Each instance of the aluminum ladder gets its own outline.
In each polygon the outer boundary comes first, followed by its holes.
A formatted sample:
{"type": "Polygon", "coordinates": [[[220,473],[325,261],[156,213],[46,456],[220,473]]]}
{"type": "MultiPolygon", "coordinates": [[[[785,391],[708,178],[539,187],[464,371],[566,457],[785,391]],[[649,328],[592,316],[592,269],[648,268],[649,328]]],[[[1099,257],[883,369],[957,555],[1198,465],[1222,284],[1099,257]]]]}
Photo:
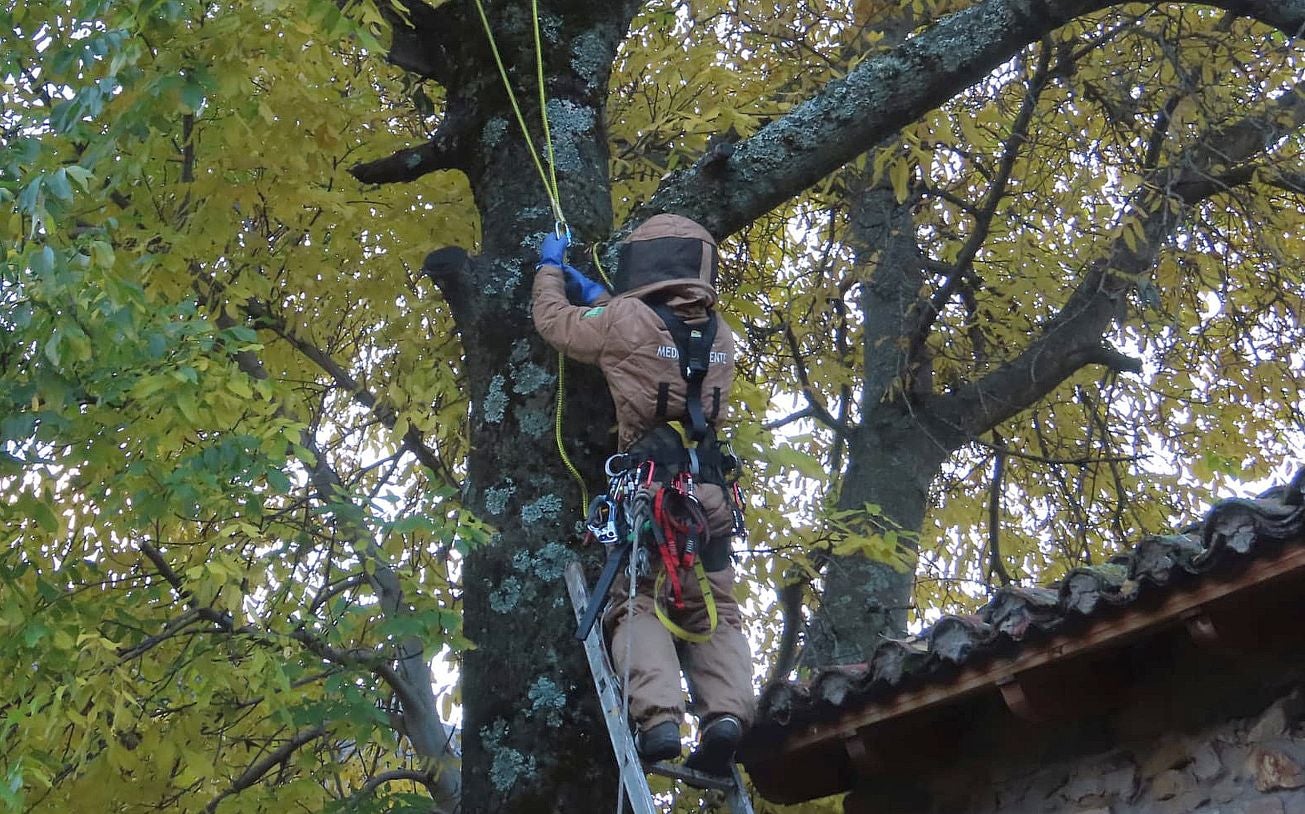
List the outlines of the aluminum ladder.
{"type": "MultiPolygon", "coordinates": [[[[732,765],[729,778],[700,773],[666,762],[644,764],[638,756],[633,735],[623,713],[623,702],[620,684],[608,655],[600,623],[593,625],[584,641],[586,655],[598,694],[629,806],[635,814],[657,814],[646,774],[653,774],[673,778],[695,788],[721,790],[732,814],[753,814],[751,803],[744,789],[742,778],[737,765],[732,765]]],[[[581,619],[589,601],[588,590],[580,563],[573,560],[566,566],[565,577],[577,622],[581,619]]]]}

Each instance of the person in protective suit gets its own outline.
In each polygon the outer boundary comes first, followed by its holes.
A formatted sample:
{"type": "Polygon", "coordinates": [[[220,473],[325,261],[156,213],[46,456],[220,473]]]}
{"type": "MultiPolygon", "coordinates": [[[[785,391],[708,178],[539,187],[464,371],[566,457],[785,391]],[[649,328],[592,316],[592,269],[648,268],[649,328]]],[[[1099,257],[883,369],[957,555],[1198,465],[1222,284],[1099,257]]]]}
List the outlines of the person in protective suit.
{"type": "MultiPolygon", "coordinates": [[[[734,579],[730,548],[738,517],[721,474],[714,427],[725,419],[734,368],[734,338],[726,324],[710,310],[717,300],[718,253],[714,239],[702,226],[682,216],[663,214],[650,218],[622,242],[613,295],[565,262],[566,238],[546,237],[533,288],[532,314],[535,327],[549,344],[572,359],[600,366],[612,394],[618,424],[618,451],[632,461],[665,459],[668,445],[679,456],[686,454],[680,433],[669,422],[681,422],[689,436],[698,429],[697,453],[704,463],[694,494],[705,513],[709,535],[699,550],[710,598],[691,569],[679,573],[682,605],[672,606],[655,598],[656,572],[667,567],[654,556],[654,574],[638,582],[632,602],[624,577],[613,588],[605,622],[618,675],[629,675],[629,708],[641,757],[650,761],[673,759],[681,754],[680,727],[686,710],[679,676],[682,667],[701,723],[699,741],[685,766],[713,774],[728,774],[737,744],[754,716],[751,657],[732,590],[734,579]],[[705,373],[692,388],[681,367],[683,352],[670,324],[712,335],[705,373]],[[657,615],[658,608],[677,628],[697,634],[678,639],[657,615]],[[717,622],[709,637],[708,605],[714,600],[717,622]],[[572,305],[567,291],[585,305],[572,305]]],[[[675,470],[659,464],[654,470],[660,480],[675,470]]]]}

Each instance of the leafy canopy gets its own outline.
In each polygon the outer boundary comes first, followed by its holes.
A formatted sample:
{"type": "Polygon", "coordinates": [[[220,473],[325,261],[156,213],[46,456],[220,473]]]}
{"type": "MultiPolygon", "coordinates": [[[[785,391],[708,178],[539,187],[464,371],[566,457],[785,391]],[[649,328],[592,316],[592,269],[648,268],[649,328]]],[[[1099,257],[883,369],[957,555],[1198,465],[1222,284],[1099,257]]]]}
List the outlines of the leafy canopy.
{"type": "MultiPolygon", "coordinates": [[[[417,268],[433,242],[475,247],[481,226],[464,178],[440,172],[408,185],[361,188],[344,171],[353,162],[423,141],[440,123],[443,89],[385,66],[382,12],[373,2],[67,0],[0,10],[0,196],[7,217],[0,240],[0,661],[11,681],[0,721],[0,798],[9,806],[72,810],[81,801],[223,812],[283,807],[397,810],[427,796],[447,764],[419,757],[395,698],[409,685],[390,674],[414,638],[431,654],[468,647],[460,634],[459,553],[488,535],[456,500],[467,450],[461,352],[447,310],[417,268]]],[[[738,444],[753,459],[751,584],[776,587],[814,573],[821,552],[893,557],[901,530],[878,522],[877,508],[834,509],[848,452],[839,436],[806,417],[778,432],[764,424],[812,397],[845,421],[865,416],[869,360],[903,350],[893,341],[867,348],[860,292],[883,259],[854,243],[855,201],[877,185],[912,212],[914,234],[933,283],[960,264],[973,291],[942,311],[927,338],[929,387],[941,393],[1015,355],[1063,300],[1078,272],[1116,247],[1149,239],[1135,213],[1164,167],[1185,162],[1207,137],[1295,93],[1301,70],[1290,43],[1203,7],[1164,4],[1107,11],[1078,21],[728,241],[726,308],[747,343],[738,444]]],[[[1227,193],[1204,198],[1169,237],[1109,339],[1146,362],[1140,377],[1086,370],[955,457],[936,483],[919,546],[921,609],[972,605],[988,588],[993,459],[1007,448],[999,507],[1002,553],[1011,576],[1033,582],[1187,517],[1242,478],[1264,476],[1292,447],[1282,428],[1300,424],[1300,296],[1299,136],[1289,127],[1227,193]]],[[[964,3],[657,3],[643,9],[616,65],[609,102],[612,196],[618,220],[723,132],[745,137],[860,61],[964,3]]],[[[757,592],[759,656],[775,651],[778,610],[757,592]]],[[[449,717],[459,688],[426,686],[449,717]]],[[[923,386],[919,369],[896,379],[896,394],[923,386]]]]}

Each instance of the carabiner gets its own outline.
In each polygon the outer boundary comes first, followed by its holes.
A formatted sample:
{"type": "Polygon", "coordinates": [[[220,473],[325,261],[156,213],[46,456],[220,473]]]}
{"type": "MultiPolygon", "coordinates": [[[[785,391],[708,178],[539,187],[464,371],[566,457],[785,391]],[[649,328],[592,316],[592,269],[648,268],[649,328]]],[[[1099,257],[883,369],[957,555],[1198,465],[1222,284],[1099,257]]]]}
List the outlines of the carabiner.
{"type": "Polygon", "coordinates": [[[565,238],[568,244],[570,244],[572,235],[568,224],[558,219],[555,223],[555,235],[559,238],[565,238]]]}
{"type": "Polygon", "coordinates": [[[613,455],[609,456],[604,465],[604,471],[609,479],[614,478],[626,470],[623,469],[618,470],[613,468],[614,462],[624,462],[625,454],[618,453],[613,455]]]}

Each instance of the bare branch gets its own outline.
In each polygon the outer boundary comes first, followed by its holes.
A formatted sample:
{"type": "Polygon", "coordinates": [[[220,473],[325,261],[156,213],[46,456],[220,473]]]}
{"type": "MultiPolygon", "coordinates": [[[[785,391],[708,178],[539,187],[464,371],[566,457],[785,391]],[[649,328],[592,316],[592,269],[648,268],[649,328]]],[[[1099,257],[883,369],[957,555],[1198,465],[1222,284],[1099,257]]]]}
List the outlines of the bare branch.
{"type": "Polygon", "coordinates": [[[1178,106],[1187,94],[1183,93],[1176,93],[1171,95],[1162,109],[1157,116],[1148,140],[1145,156],[1142,161],[1142,167],[1147,170],[1153,170],[1157,168],[1162,148],[1169,131],[1172,116],[1178,106]]]}
{"type": "MultiPolygon", "coordinates": [[[[250,300],[241,307],[257,326],[271,330],[328,374],[337,385],[350,394],[354,401],[372,411],[383,425],[392,430],[398,425],[399,413],[388,401],[378,398],[368,390],[326,352],[291,329],[284,319],[272,313],[265,303],[250,300]]],[[[402,439],[404,447],[414,455],[420,463],[436,474],[446,471],[436,452],[426,444],[425,438],[415,427],[409,426],[402,439]]]]}
{"type": "Polygon", "coordinates": [[[303,746],[325,735],[326,731],[325,726],[317,726],[297,733],[279,747],[250,765],[230,787],[222,792],[205,807],[206,814],[211,814],[216,811],[221,801],[248,788],[256,783],[273,768],[290,758],[293,753],[303,746]]]}
{"type": "Polygon", "coordinates": [[[771,431],[776,430],[803,419],[813,417],[813,411],[811,406],[807,406],[787,416],[767,422],[762,425],[764,429],[771,431]]]}
{"type": "MultiPolygon", "coordinates": [[[[1279,95],[1266,108],[1231,125],[1212,132],[1176,157],[1173,163],[1153,173],[1123,216],[1134,219],[1142,229],[1131,246],[1121,233],[1107,253],[1090,264],[1064,306],[1044,327],[1040,336],[1019,354],[982,378],[937,399],[938,417],[966,438],[981,435],[1042,398],[1085,365],[1102,364],[1113,370],[1139,372],[1140,363],[1102,345],[1102,338],[1109,323],[1120,315],[1127,291],[1150,272],[1162,246],[1180,224],[1183,214],[1200,201],[1250,180],[1255,166],[1244,163],[1273,146],[1281,137],[1305,124],[1305,82],[1279,95]]],[[[1299,2],[1305,14],[1305,0],[1299,2]]]]}
{"type": "Polygon", "coordinates": [[[118,651],[120,662],[125,663],[141,656],[158,645],[174,636],[201,619],[200,615],[196,609],[190,607],[178,617],[167,622],[162,632],[146,638],[130,648],[120,647],[118,651]]]}
{"type": "Polygon", "coordinates": [[[990,185],[987,193],[975,216],[975,224],[942,286],[917,309],[917,324],[912,330],[908,360],[918,359],[931,328],[942,311],[955,294],[965,276],[972,273],[973,260],[988,237],[993,220],[1004,197],[1023,145],[1027,142],[1029,130],[1041,94],[1047,83],[1052,49],[1051,44],[1044,44],[1039,53],[1038,61],[1004,147],[997,172],[990,185]]]}
{"type": "Polygon", "coordinates": [[[1051,456],[1045,446],[1045,439],[1039,434],[1039,440],[1042,446],[1042,454],[1036,455],[1017,450],[1003,443],[999,444],[985,441],[980,438],[969,439],[969,443],[988,449],[1005,456],[1053,466],[1073,466],[1086,467],[1101,463],[1135,463],[1147,459],[1146,455],[1055,457],[1051,456]]]}
{"type": "Polygon", "coordinates": [[[807,368],[796,337],[790,326],[785,325],[784,330],[786,338],[803,393],[808,402],[809,414],[840,436],[845,436],[850,432],[850,428],[831,414],[821,402],[811,385],[807,368]]]}
{"type": "Polygon", "coordinates": [[[782,611],[783,625],[775,660],[767,683],[773,683],[785,680],[798,662],[798,642],[805,623],[802,612],[804,592],[809,580],[798,579],[780,588],[778,593],[782,611]]]}
{"type": "MultiPolygon", "coordinates": [[[[1007,586],[1013,581],[1006,569],[1000,549],[1000,524],[1001,504],[1006,458],[1004,451],[998,450],[993,459],[993,469],[989,492],[988,521],[988,557],[987,581],[991,582],[993,576],[999,578],[1003,586],[1007,586]]],[[[1001,436],[994,431],[993,435],[997,446],[1004,447],[1004,442],[1001,436]]]]}
{"type": "Polygon", "coordinates": [[[142,540],[140,544],[141,551],[173,588],[181,598],[189,603],[193,602],[193,595],[184,585],[180,577],[163,556],[161,551],[148,540],[142,540]]]}

